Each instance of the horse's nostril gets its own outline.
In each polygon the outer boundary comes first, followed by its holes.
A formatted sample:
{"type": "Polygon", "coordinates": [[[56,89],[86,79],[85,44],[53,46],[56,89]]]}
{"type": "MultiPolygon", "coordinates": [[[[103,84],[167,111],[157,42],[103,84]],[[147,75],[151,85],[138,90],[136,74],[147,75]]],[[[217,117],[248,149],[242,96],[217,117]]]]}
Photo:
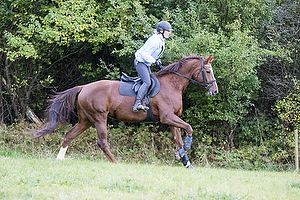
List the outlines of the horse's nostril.
{"type": "Polygon", "coordinates": [[[216,90],[212,93],[214,93],[215,96],[218,92],[218,90],[216,90]]]}

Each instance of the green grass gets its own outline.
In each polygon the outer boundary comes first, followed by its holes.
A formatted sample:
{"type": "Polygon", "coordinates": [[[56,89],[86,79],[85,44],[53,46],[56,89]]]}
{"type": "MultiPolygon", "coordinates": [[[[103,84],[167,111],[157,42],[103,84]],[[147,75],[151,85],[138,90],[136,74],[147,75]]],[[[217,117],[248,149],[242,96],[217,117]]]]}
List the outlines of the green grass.
{"type": "Polygon", "coordinates": [[[299,199],[300,195],[300,175],[286,172],[255,171],[233,170],[197,167],[193,170],[188,170],[181,166],[175,166],[143,164],[133,164],[123,163],[115,165],[105,160],[99,160],[77,159],[73,157],[69,157],[62,161],[57,161],[51,154],[49,158],[43,157],[34,157],[15,154],[5,155],[0,156],[0,199],[123,199],[225,199],[299,199]]]}

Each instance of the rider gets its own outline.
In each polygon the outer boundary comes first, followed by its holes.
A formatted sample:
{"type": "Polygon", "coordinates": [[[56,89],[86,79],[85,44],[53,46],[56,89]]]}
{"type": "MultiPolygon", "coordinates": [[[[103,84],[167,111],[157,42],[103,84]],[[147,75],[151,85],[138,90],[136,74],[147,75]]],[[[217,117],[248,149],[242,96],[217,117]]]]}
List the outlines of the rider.
{"type": "Polygon", "coordinates": [[[161,61],[159,58],[164,50],[165,46],[165,39],[169,37],[169,36],[173,30],[169,22],[165,21],[162,21],[157,24],[156,33],[150,37],[140,49],[136,51],[135,56],[134,65],[143,83],[139,89],[133,109],[134,112],[138,112],[139,109],[145,111],[149,109],[147,106],[143,106],[141,103],[145,96],[151,83],[150,77],[151,71],[150,67],[152,63],[155,63],[157,66],[162,67],[161,61]]]}

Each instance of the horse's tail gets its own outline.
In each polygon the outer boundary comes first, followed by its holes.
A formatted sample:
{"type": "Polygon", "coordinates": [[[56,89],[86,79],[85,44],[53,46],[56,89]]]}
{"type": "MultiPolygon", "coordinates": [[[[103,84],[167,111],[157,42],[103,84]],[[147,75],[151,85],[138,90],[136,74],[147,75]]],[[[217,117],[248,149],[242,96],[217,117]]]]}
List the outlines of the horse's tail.
{"type": "Polygon", "coordinates": [[[48,118],[48,122],[49,122],[48,126],[34,133],[34,138],[38,138],[43,136],[51,132],[52,132],[59,126],[60,122],[64,121],[68,121],[72,112],[74,112],[74,107],[76,95],[82,90],[82,86],[77,86],[64,91],[56,93],[50,101],[50,103],[51,103],[47,109],[48,118]]]}

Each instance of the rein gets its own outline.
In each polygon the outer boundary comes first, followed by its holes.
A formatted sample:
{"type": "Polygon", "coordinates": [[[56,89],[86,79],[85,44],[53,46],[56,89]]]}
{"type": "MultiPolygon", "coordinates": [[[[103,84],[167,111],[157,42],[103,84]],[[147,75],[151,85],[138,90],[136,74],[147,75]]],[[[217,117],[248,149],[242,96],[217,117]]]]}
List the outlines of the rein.
{"type": "Polygon", "coordinates": [[[202,73],[202,75],[203,83],[198,82],[196,79],[192,79],[188,77],[177,72],[172,72],[175,74],[183,77],[191,81],[200,85],[204,88],[209,90],[212,86],[213,83],[216,82],[216,79],[212,80],[208,82],[207,83],[207,78],[206,78],[203,65],[203,60],[205,59],[202,59],[201,67],[198,72],[196,76],[194,77],[197,78],[201,71],[202,73]]]}

